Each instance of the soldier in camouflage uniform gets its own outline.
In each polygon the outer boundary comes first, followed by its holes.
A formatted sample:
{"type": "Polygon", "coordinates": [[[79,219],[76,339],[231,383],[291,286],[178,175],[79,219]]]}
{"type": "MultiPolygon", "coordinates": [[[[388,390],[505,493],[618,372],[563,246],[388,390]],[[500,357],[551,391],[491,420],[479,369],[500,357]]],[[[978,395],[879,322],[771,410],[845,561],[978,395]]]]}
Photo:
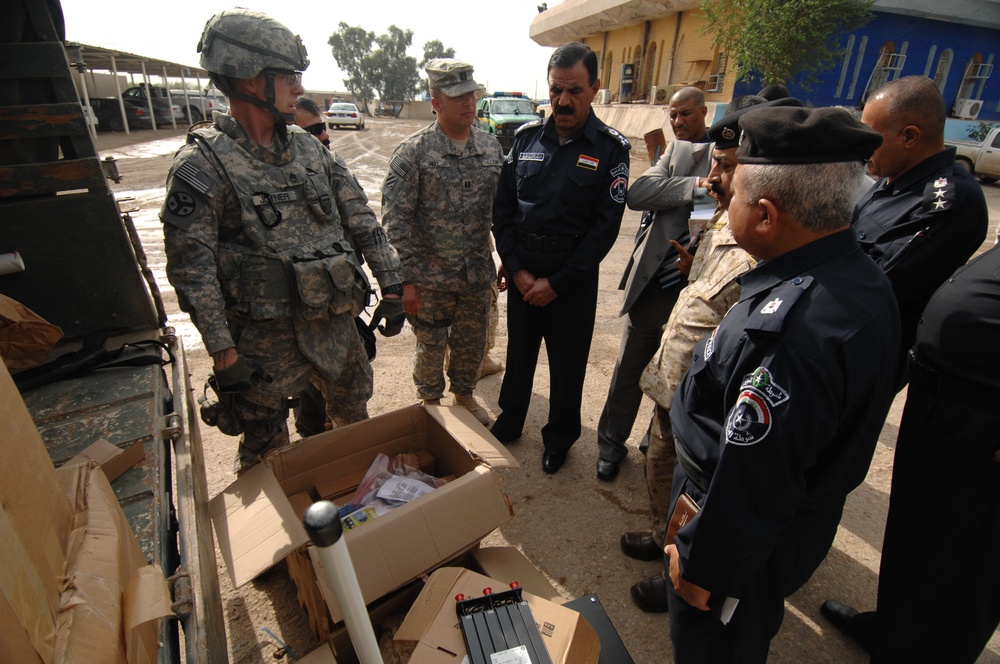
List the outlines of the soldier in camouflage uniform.
{"type": "Polygon", "coordinates": [[[439,403],[445,388],[443,365],[447,348],[451,353],[447,374],[456,404],[467,408],[487,427],[491,418],[472,396],[486,347],[492,284],[497,276],[490,245],[493,203],[499,180],[502,152],[496,138],[474,127],[476,101],[483,88],[472,78],[473,66],[453,59],[433,59],[425,67],[437,121],[405,139],[394,152],[382,188],[383,226],[399,253],[404,289],[403,306],[417,339],[413,373],[418,398],[427,403],[439,403]]]}
{"type": "MultiPolygon", "coordinates": [[[[733,193],[731,185],[740,133],[738,119],[756,106],[800,106],[799,100],[790,98],[768,103],[758,95],[735,98],[729,105],[726,115],[708,129],[708,139],[713,142],[713,163],[708,178],[711,186],[709,194],[718,201],[718,210],[700,240],[695,255],[681,248],[678,260],[682,272],[688,273],[688,285],[681,290],[661,337],[661,345],[640,377],[640,387],[655,403],[649,434],[645,473],[653,520],[652,531],[623,533],[620,547],[629,556],[645,560],[662,560],[665,530],[668,522],[675,461],[674,439],[670,421],[670,407],[682,378],[691,364],[693,351],[697,343],[717,326],[731,306],[738,301],[741,290],[737,278],[755,266],[754,258],[737,245],[729,226],[727,210],[733,193]]],[[[631,591],[634,600],[643,611],[666,611],[668,579],[661,573],[634,584],[631,591]]]]}
{"type": "Polygon", "coordinates": [[[260,13],[239,9],[216,14],[207,22],[200,41],[201,63],[230,101],[230,115],[216,113],[211,127],[191,128],[186,145],[179,149],[167,178],[165,202],[160,214],[164,227],[168,279],[177,291],[180,307],[191,315],[212,358],[220,396],[243,434],[237,459],[238,472],[256,464],[265,452],[288,443],[287,401],[313,380],[330,403],[338,404],[335,422],[344,423],[366,419],[373,378],[353,317],[367,304],[370,288],[361,268],[361,256],[368,260],[384,295],[375,316],[388,318],[387,331],[398,332],[403,323],[399,262],[361,188],[344,163],[310,135],[290,126],[295,101],[302,92],[301,71],[309,64],[302,42],[283,25],[260,13]]]}

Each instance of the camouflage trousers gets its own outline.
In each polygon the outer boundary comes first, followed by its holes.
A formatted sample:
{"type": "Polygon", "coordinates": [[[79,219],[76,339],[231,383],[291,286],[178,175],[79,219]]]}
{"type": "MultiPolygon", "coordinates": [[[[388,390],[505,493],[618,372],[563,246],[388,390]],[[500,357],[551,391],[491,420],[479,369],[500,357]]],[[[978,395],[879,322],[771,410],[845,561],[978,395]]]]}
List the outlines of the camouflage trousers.
{"type": "Polygon", "coordinates": [[[289,434],[287,426],[287,398],[298,396],[311,382],[321,390],[326,400],[327,416],[352,423],[368,418],[367,403],[373,392],[373,374],[352,317],[345,314],[311,321],[303,321],[295,317],[271,321],[249,321],[231,325],[239,354],[258,363],[274,380],[270,383],[260,383],[238,397],[236,411],[244,426],[244,433],[240,445],[241,460],[253,461],[268,451],[289,444],[289,434]]]}
{"type": "Polygon", "coordinates": [[[498,307],[499,287],[494,279],[491,289],[491,300],[489,314],[487,336],[484,356],[486,355],[495,347],[496,341],[496,335],[499,322],[499,311],[498,307]]]}
{"type": "Polygon", "coordinates": [[[444,362],[446,350],[451,352],[447,373],[451,392],[457,395],[471,394],[474,389],[486,348],[491,292],[489,287],[459,294],[418,288],[419,308],[417,315],[406,315],[417,340],[413,374],[418,398],[425,400],[442,398],[445,389],[444,362]]]}
{"type": "Polygon", "coordinates": [[[650,425],[649,434],[649,445],[646,455],[645,475],[653,519],[652,526],[652,535],[657,544],[662,548],[667,525],[669,521],[669,511],[676,457],[672,428],[669,417],[670,411],[656,404],[650,425]]]}

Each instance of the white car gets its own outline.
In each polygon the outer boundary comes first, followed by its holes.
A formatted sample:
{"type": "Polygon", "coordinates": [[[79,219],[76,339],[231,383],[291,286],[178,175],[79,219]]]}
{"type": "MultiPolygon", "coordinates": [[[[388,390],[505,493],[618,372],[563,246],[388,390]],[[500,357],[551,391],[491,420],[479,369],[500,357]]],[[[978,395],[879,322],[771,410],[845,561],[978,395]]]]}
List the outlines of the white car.
{"type": "Polygon", "coordinates": [[[326,113],[326,122],[328,127],[333,128],[338,128],[342,126],[352,126],[359,130],[364,129],[365,124],[364,117],[355,104],[346,102],[333,102],[326,113]]]}

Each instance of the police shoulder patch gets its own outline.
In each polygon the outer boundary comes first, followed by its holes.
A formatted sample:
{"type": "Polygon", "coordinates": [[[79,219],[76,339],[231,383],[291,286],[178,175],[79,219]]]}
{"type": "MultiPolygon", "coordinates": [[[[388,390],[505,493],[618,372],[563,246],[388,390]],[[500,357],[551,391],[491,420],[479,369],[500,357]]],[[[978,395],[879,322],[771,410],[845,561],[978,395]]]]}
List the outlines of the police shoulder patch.
{"type": "Polygon", "coordinates": [[[631,145],[628,139],[622,134],[612,127],[605,125],[600,128],[600,131],[612,137],[618,141],[625,150],[631,150],[631,145]]]}
{"type": "Polygon", "coordinates": [[[775,408],[789,400],[790,394],[775,381],[770,371],[765,367],[760,367],[753,372],[744,377],[736,403],[730,412],[726,422],[726,443],[740,446],[749,446],[760,442],[766,438],[771,429],[775,408]]]}
{"type": "Polygon", "coordinates": [[[756,331],[774,334],[780,333],[787,315],[797,301],[810,287],[814,281],[811,275],[798,275],[772,288],[755,308],[749,311],[744,329],[750,331],[756,331]]]}

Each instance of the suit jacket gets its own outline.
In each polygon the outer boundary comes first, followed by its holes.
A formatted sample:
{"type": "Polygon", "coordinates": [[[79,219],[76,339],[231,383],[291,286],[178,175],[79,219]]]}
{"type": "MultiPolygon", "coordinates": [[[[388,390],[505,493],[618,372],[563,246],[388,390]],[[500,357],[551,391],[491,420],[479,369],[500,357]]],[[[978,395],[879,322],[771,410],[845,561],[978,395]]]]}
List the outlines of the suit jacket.
{"type": "Polygon", "coordinates": [[[629,209],[654,211],[652,223],[637,236],[636,244],[619,286],[625,292],[623,305],[619,315],[624,315],[629,311],[645,287],[658,271],[670,247],[670,240],[679,237],[687,227],[698,177],[707,176],[711,167],[712,143],[694,143],[674,139],[667,147],[660,160],[629,187],[626,201],[629,209]]]}

